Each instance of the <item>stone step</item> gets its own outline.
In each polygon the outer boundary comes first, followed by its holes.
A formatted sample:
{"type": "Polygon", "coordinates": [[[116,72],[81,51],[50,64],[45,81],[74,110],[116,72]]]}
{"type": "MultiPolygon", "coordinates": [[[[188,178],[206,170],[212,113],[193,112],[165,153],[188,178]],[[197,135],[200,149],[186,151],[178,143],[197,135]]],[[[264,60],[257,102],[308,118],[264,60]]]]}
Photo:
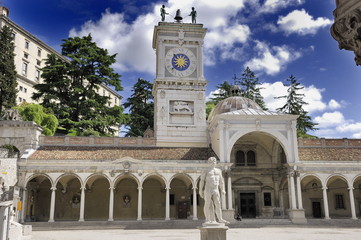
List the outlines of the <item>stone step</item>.
{"type": "MultiPolygon", "coordinates": [[[[76,230],[87,229],[191,229],[199,227],[204,223],[204,220],[171,220],[167,221],[163,220],[144,220],[142,221],[114,221],[110,222],[106,221],[92,221],[78,222],[68,221],[48,222],[27,222],[23,224],[27,224],[32,225],[33,231],[52,230],[65,230],[72,229],[76,230]]],[[[292,225],[291,221],[288,219],[244,219],[244,220],[227,225],[231,228],[252,227],[256,227],[272,225],[292,225]]]]}

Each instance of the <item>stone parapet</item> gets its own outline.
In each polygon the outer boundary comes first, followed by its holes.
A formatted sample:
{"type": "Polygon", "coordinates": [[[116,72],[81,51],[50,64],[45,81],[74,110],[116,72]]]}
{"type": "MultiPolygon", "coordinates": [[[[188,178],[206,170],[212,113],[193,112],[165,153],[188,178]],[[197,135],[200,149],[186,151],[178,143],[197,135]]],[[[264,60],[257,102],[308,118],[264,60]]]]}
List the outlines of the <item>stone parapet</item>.
{"type": "Polygon", "coordinates": [[[97,137],[91,136],[87,137],[65,136],[40,136],[40,145],[43,146],[108,146],[106,147],[112,146],[116,147],[117,146],[156,146],[156,138],[128,137],[123,138],[117,137],[97,137]]]}

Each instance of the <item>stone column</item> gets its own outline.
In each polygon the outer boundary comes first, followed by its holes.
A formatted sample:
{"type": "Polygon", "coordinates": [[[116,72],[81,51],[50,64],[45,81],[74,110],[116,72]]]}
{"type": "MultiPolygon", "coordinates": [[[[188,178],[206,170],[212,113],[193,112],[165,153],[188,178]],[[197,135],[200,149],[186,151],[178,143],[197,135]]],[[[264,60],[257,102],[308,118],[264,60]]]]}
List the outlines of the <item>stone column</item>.
{"type": "Polygon", "coordinates": [[[228,210],[233,210],[233,205],[232,188],[232,181],[230,171],[229,169],[228,173],[228,177],[227,181],[228,181],[227,185],[227,189],[228,205],[228,210]]]}
{"type": "Polygon", "coordinates": [[[54,187],[52,187],[51,190],[52,191],[51,194],[50,212],[50,216],[48,222],[54,222],[54,218],[55,204],[55,194],[56,188],[54,187]]]}
{"type": "Polygon", "coordinates": [[[193,190],[193,220],[198,220],[197,215],[197,203],[198,205],[197,200],[197,189],[194,185],[193,190]]]}
{"type": "Polygon", "coordinates": [[[352,219],[357,219],[356,215],[355,204],[353,190],[355,188],[351,187],[349,189],[348,187],[349,193],[350,203],[351,209],[352,219]]]}
{"type": "Polygon", "coordinates": [[[294,183],[294,172],[290,172],[288,176],[288,181],[290,188],[291,201],[290,208],[293,209],[297,209],[296,204],[295,188],[294,183]]]}
{"type": "Polygon", "coordinates": [[[85,200],[85,187],[81,187],[81,192],[80,207],[80,215],[79,222],[84,222],[84,216],[85,200]]]}
{"type": "Polygon", "coordinates": [[[25,221],[27,208],[28,197],[28,193],[27,188],[24,188],[23,191],[22,207],[21,214],[21,218],[20,222],[23,223],[25,221]]]}
{"type": "Polygon", "coordinates": [[[170,194],[169,192],[170,188],[168,187],[166,187],[166,205],[165,220],[170,220],[170,194]]]}
{"type": "Polygon", "coordinates": [[[109,206],[109,216],[108,221],[112,221],[115,219],[113,219],[114,203],[114,188],[112,187],[108,188],[110,189],[110,193],[109,206]]]}
{"type": "Polygon", "coordinates": [[[298,209],[303,209],[302,198],[301,184],[300,177],[300,172],[297,171],[296,173],[296,177],[297,191],[297,201],[298,209]]]}
{"type": "Polygon", "coordinates": [[[327,191],[327,187],[323,187],[322,190],[323,188],[323,197],[324,209],[325,219],[330,219],[329,213],[328,200],[327,191]]]}
{"type": "Polygon", "coordinates": [[[138,214],[137,221],[142,221],[142,187],[138,187],[138,214]]]}
{"type": "Polygon", "coordinates": [[[283,196],[284,198],[283,194],[284,196],[284,190],[280,190],[279,197],[279,204],[280,208],[283,208],[284,210],[284,201],[283,196]]]}

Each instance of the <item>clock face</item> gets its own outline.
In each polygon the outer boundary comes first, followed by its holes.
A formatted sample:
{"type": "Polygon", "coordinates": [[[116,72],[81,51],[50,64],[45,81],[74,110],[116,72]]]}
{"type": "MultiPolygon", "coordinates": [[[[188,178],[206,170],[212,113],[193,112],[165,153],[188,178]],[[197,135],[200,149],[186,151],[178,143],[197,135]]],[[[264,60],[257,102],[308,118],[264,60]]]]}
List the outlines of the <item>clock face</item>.
{"type": "Polygon", "coordinates": [[[166,67],[169,72],[173,75],[179,77],[184,77],[188,76],[194,72],[196,68],[196,58],[192,51],[188,50],[189,49],[178,47],[180,48],[173,48],[168,51],[165,58],[166,60],[166,67]]]}

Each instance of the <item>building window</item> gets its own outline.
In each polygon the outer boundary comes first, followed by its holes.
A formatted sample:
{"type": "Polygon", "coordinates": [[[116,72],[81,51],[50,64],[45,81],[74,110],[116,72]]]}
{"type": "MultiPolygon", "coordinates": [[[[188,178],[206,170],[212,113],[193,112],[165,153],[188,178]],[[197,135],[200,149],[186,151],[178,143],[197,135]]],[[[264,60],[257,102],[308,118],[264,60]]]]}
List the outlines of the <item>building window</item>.
{"type": "Polygon", "coordinates": [[[13,41],[14,41],[16,37],[16,33],[14,32],[12,32],[11,36],[13,41]]]}
{"type": "Polygon", "coordinates": [[[22,93],[23,90],[23,87],[21,86],[20,85],[19,89],[22,93]]]}
{"type": "Polygon", "coordinates": [[[19,102],[22,102],[22,98],[20,96],[19,98],[19,102]]]}
{"type": "Polygon", "coordinates": [[[256,166],[256,156],[255,152],[250,150],[245,155],[245,152],[240,150],[241,151],[237,151],[236,156],[236,166],[256,166]]]}
{"type": "Polygon", "coordinates": [[[35,75],[36,82],[37,81],[41,80],[40,79],[40,70],[36,70],[35,75]]]}
{"type": "Polygon", "coordinates": [[[335,208],[338,209],[345,209],[344,200],[344,198],[342,194],[336,194],[335,197],[335,204],[336,204],[335,208]]]}
{"type": "Polygon", "coordinates": [[[24,53],[24,58],[27,59],[28,59],[29,55],[30,54],[24,53]]]}
{"type": "Polygon", "coordinates": [[[27,75],[28,67],[28,63],[24,62],[23,61],[22,69],[22,73],[23,75],[27,75]]]}
{"type": "Polygon", "coordinates": [[[41,52],[43,51],[39,48],[38,47],[37,56],[40,57],[41,57],[41,52]]]}
{"type": "Polygon", "coordinates": [[[239,166],[245,166],[245,155],[243,151],[237,151],[236,156],[236,165],[239,166]]]}
{"type": "Polygon", "coordinates": [[[247,165],[250,166],[256,166],[256,161],[255,152],[253,151],[248,151],[247,154],[247,165]]]}
{"type": "Polygon", "coordinates": [[[29,41],[25,41],[25,48],[28,49],[29,49],[30,43],[29,41]]]}
{"type": "Polygon", "coordinates": [[[24,88],[24,93],[27,93],[27,88],[24,88]]]}
{"type": "Polygon", "coordinates": [[[264,206],[272,206],[271,193],[269,192],[265,192],[264,195],[264,206]]]}
{"type": "Polygon", "coordinates": [[[37,65],[40,66],[41,64],[41,60],[37,60],[37,65]]]}

